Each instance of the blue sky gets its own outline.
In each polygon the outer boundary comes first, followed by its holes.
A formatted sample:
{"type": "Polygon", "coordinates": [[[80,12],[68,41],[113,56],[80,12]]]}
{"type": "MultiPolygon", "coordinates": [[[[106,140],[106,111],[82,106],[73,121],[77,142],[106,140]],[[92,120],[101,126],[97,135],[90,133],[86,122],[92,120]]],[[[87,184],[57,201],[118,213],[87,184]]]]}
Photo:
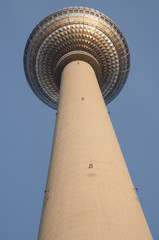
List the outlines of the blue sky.
{"type": "Polygon", "coordinates": [[[124,34],[129,46],[131,57],[131,68],[127,83],[122,91],[119,95],[108,107],[113,125],[115,130],[127,165],[135,187],[139,189],[138,194],[141,204],[153,236],[155,240],[159,239],[159,209],[158,205],[159,199],[159,176],[158,172],[159,166],[159,97],[158,61],[159,51],[158,45],[159,33],[158,29],[159,23],[159,16],[158,14],[159,4],[157,0],[150,1],[144,0],[138,1],[120,0],[103,1],[105,0],[67,0],[52,1],[50,0],[29,0],[25,1],[21,0],[0,0],[0,30],[1,28],[0,61],[1,70],[0,73],[1,82],[0,107],[1,111],[0,138],[0,187],[1,191],[0,198],[0,239],[33,240],[37,237],[47,173],[51,149],[55,120],[55,111],[43,104],[34,94],[31,90],[25,78],[23,67],[23,54],[25,45],[29,35],[37,23],[48,14],[64,7],[73,6],[86,6],[100,11],[107,15],[117,24],[124,34]]]}

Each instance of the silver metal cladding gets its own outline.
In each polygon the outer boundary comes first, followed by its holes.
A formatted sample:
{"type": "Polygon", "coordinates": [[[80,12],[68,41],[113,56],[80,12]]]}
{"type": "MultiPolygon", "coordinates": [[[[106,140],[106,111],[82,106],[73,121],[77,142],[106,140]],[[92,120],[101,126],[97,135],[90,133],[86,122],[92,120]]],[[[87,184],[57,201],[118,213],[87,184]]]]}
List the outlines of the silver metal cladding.
{"type": "Polygon", "coordinates": [[[65,66],[68,61],[83,59],[85,61],[90,62],[95,71],[106,105],[115,98],[124,86],[128,75],[130,63],[130,58],[128,46],[122,33],[113,21],[103,14],[95,10],[83,7],[72,7],[63,9],[51,14],[40,22],[35,28],[28,39],[25,49],[24,56],[24,66],[26,77],[30,86],[34,92],[44,103],[53,108],[57,109],[60,82],[59,84],[60,73],[62,70],[62,66],[65,66]],[[74,53],[72,57],[66,58],[67,62],[62,61],[63,65],[58,66],[59,63],[64,56],[70,55],[71,52],[74,53]]]}

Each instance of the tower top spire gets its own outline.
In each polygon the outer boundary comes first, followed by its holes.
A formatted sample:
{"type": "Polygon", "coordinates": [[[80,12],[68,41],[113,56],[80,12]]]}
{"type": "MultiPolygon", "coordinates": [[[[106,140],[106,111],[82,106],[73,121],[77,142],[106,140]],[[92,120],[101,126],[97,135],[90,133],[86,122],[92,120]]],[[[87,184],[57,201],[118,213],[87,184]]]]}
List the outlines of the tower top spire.
{"type": "Polygon", "coordinates": [[[60,83],[60,76],[63,69],[69,62],[76,60],[82,60],[88,62],[93,68],[95,72],[106,104],[110,102],[119,94],[125,83],[128,75],[130,63],[130,58],[128,46],[122,33],[115,23],[108,17],[96,10],[84,7],[70,7],[54,12],[42,20],[33,30],[26,44],[24,55],[24,66],[26,77],[30,86],[34,92],[44,103],[56,110],[58,102],[60,83]]]}

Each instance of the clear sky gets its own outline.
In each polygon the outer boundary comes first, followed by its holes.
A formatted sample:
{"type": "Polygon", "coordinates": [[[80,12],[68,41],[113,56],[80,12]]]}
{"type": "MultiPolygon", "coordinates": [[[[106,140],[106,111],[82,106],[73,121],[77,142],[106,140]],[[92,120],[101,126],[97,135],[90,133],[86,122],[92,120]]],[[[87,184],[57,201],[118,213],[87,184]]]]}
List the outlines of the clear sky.
{"type": "Polygon", "coordinates": [[[153,236],[155,240],[159,240],[159,135],[159,62],[158,58],[159,54],[158,42],[159,36],[159,14],[158,16],[159,2],[155,0],[150,1],[146,0],[113,0],[109,1],[105,0],[60,0],[56,1],[50,0],[16,0],[12,1],[6,0],[1,0],[0,3],[0,70],[1,90],[0,99],[1,119],[0,130],[0,226],[0,239],[7,240],[35,240],[37,237],[48,167],[51,149],[55,119],[55,111],[43,104],[34,94],[31,90],[25,78],[23,67],[23,54],[25,45],[31,31],[40,20],[52,12],[64,7],[75,6],[86,6],[101,11],[112,19],[119,27],[125,36],[129,46],[131,58],[131,68],[127,83],[119,95],[108,107],[113,125],[115,130],[127,165],[135,187],[139,189],[138,194],[141,204],[153,236]]]}

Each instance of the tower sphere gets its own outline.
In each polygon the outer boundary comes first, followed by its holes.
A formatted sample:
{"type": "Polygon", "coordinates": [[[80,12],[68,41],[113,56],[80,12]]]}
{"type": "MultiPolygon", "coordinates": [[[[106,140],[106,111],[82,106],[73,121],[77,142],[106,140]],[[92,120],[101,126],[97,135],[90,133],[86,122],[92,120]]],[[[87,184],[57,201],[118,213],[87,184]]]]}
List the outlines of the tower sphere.
{"type": "Polygon", "coordinates": [[[40,22],[33,30],[26,44],[24,55],[24,66],[26,77],[30,86],[34,92],[44,103],[53,108],[57,109],[59,94],[61,73],[64,67],[70,62],[74,60],[82,60],[88,62],[93,67],[101,89],[105,103],[107,104],[115,98],[124,86],[128,75],[129,70],[130,58],[128,46],[122,33],[115,23],[109,18],[96,10],[84,7],[68,7],[51,14],[40,22]]]}

